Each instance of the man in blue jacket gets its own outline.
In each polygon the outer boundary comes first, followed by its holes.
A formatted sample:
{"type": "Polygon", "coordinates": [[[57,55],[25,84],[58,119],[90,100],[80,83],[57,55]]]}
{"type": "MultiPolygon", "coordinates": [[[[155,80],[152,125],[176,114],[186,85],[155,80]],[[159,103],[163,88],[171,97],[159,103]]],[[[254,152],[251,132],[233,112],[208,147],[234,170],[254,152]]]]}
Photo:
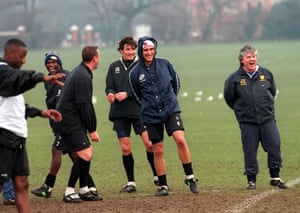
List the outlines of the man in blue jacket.
{"type": "Polygon", "coordinates": [[[241,134],[244,155],[245,169],[245,174],[248,182],[247,189],[256,189],[256,177],[258,173],[257,151],[258,149],[259,141],[261,141],[262,146],[268,154],[268,163],[270,178],[270,185],[277,186],[282,189],[286,189],[287,185],[282,181],[279,175],[282,162],[280,147],[280,137],[275,118],[274,107],[274,102],[276,94],[276,88],[274,79],[272,74],[268,69],[264,68],[257,64],[257,50],[253,47],[249,45],[245,45],[240,51],[239,56],[240,66],[238,70],[231,74],[225,82],[224,91],[224,98],[229,107],[235,111],[236,118],[239,123],[241,134]]]}
{"type": "Polygon", "coordinates": [[[194,177],[190,153],[184,134],[184,128],[180,113],[181,111],[178,103],[177,96],[180,86],[180,81],[171,63],[165,59],[155,57],[157,48],[157,41],[151,37],[146,36],[139,39],[138,44],[138,55],[140,59],[138,64],[130,71],[129,80],[131,90],[135,99],[141,106],[141,115],[143,123],[147,126],[149,137],[153,145],[154,158],[154,162],[159,181],[159,186],[155,195],[158,196],[165,196],[169,194],[169,190],[167,182],[165,161],[164,158],[164,146],[163,142],[164,136],[164,126],[168,134],[168,135],[173,137],[177,145],[180,160],[183,166],[184,172],[186,176],[184,181],[190,188],[191,192],[198,193],[197,181],[194,177]]]}

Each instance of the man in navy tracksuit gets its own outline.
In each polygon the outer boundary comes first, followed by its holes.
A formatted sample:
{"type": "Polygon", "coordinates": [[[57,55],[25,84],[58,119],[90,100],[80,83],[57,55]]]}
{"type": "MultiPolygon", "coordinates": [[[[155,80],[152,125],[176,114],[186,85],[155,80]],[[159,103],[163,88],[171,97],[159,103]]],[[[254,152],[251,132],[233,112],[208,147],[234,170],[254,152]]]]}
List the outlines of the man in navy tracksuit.
{"type": "Polygon", "coordinates": [[[246,189],[256,189],[256,177],[258,173],[257,151],[260,140],[264,150],[268,153],[268,164],[270,176],[270,184],[283,189],[287,188],[287,185],[281,180],[279,175],[282,164],[280,145],[280,136],[275,119],[274,106],[274,101],[276,94],[276,87],[272,73],[267,69],[262,67],[257,64],[257,50],[249,45],[245,45],[240,51],[239,56],[240,68],[228,77],[229,78],[225,81],[224,92],[224,98],[229,107],[234,110],[236,118],[239,123],[243,147],[245,167],[245,175],[247,175],[248,184],[246,189]]]}
{"type": "Polygon", "coordinates": [[[185,182],[190,188],[191,192],[198,193],[197,180],[194,176],[193,171],[189,148],[184,135],[184,129],[182,120],[180,114],[181,111],[178,103],[177,96],[180,85],[179,79],[171,63],[165,59],[155,57],[157,48],[157,41],[151,37],[146,36],[139,39],[138,44],[138,49],[139,63],[130,71],[129,80],[131,90],[135,99],[141,106],[141,112],[142,122],[147,126],[148,134],[153,146],[154,158],[154,162],[159,181],[159,186],[155,195],[158,196],[164,196],[169,194],[168,191],[169,190],[167,182],[164,155],[163,139],[164,137],[164,126],[168,134],[168,135],[173,137],[177,145],[179,156],[181,162],[186,176],[185,178],[185,182]]]}

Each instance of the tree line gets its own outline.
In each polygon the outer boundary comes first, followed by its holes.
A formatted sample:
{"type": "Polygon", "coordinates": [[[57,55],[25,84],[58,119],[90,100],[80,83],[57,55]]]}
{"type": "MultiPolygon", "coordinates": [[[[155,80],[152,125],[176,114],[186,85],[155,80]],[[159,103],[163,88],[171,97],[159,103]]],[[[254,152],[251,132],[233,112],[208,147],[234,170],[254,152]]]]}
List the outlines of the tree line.
{"type": "Polygon", "coordinates": [[[224,17],[224,9],[236,4],[236,0],[210,0],[211,6],[208,10],[203,0],[192,6],[190,0],[91,0],[84,1],[78,0],[52,0],[50,4],[48,1],[30,0],[0,0],[0,27],[1,31],[8,31],[15,30],[21,25],[26,26],[26,41],[33,48],[58,47],[70,32],[70,26],[75,24],[79,26],[81,34],[85,25],[89,24],[94,27],[94,31],[100,33],[102,42],[108,45],[113,45],[123,36],[127,34],[135,35],[135,26],[142,24],[151,25],[151,34],[160,40],[167,43],[208,42],[233,42],[245,40],[296,39],[300,38],[300,0],[286,0],[273,5],[270,11],[265,11],[259,6],[253,7],[249,7],[247,11],[236,11],[235,16],[230,19],[228,16],[224,17]],[[196,8],[199,13],[194,21],[192,15],[196,8]],[[199,32],[193,32],[193,26],[196,22],[199,32]]]}

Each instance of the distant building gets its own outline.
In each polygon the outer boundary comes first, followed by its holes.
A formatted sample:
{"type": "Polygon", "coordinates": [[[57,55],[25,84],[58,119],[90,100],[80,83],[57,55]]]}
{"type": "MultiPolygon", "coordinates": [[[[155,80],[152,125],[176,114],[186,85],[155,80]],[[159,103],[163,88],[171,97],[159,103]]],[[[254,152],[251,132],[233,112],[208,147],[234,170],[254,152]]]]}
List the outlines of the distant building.
{"type": "MultiPolygon", "coordinates": [[[[210,28],[212,36],[209,38],[212,40],[229,40],[226,38],[226,34],[230,35],[229,31],[232,32],[233,28],[237,28],[237,26],[242,26],[245,21],[242,17],[250,10],[254,8],[260,8],[262,11],[269,12],[273,6],[273,5],[281,2],[286,0],[246,0],[240,1],[234,0],[225,2],[225,0],[219,0],[218,5],[211,0],[189,0],[190,4],[191,24],[191,37],[193,41],[201,40],[206,36],[202,34],[206,32],[206,28],[208,24],[211,24],[211,28],[210,28]]],[[[261,23],[255,23],[258,25],[255,34],[256,37],[259,37],[261,33],[261,23]]],[[[236,40],[235,39],[239,40],[241,35],[237,31],[236,38],[232,37],[228,39],[236,40]]],[[[261,17],[257,17],[258,21],[261,17]]]]}

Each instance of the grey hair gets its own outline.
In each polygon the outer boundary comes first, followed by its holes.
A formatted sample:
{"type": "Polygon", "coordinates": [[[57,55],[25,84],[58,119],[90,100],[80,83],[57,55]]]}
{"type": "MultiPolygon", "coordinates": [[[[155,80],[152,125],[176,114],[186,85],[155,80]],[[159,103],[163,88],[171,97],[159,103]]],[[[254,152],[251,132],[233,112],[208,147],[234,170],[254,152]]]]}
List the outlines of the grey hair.
{"type": "Polygon", "coordinates": [[[255,48],[248,44],[246,44],[246,45],[242,47],[239,53],[239,60],[240,62],[247,53],[252,53],[256,55],[257,56],[258,56],[258,52],[255,48]]]}

